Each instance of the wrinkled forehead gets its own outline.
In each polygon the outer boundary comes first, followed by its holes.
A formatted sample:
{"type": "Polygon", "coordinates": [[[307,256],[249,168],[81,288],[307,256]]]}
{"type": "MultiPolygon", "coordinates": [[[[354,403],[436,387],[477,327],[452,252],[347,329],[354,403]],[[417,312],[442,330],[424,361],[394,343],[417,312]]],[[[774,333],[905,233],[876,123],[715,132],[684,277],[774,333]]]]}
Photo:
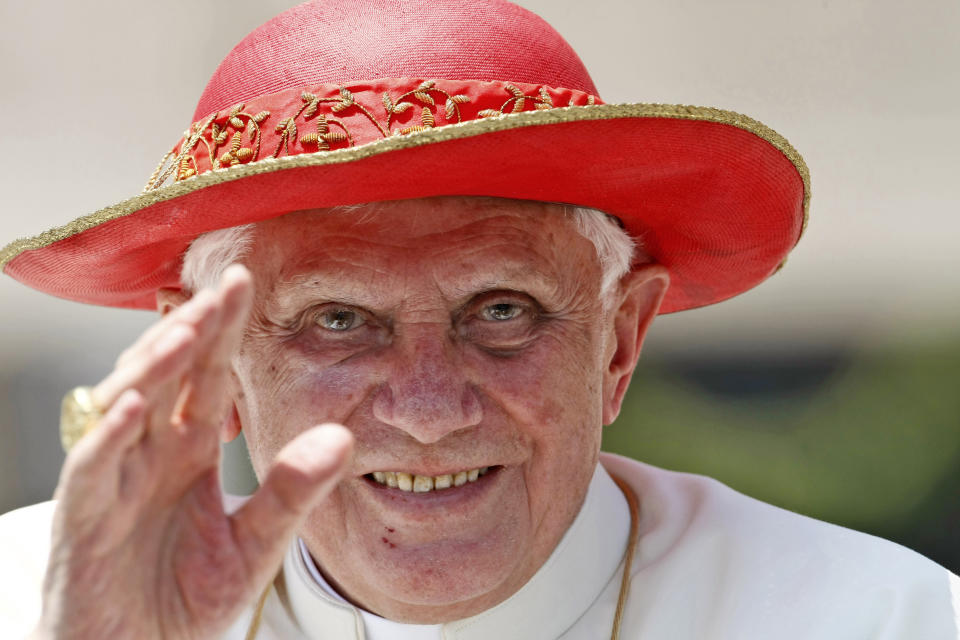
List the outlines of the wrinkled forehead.
{"type": "Polygon", "coordinates": [[[382,256],[387,259],[409,250],[432,251],[444,254],[450,259],[493,248],[520,254],[539,251],[557,243],[575,243],[578,235],[565,206],[560,204],[484,197],[450,196],[373,203],[295,212],[258,223],[255,228],[254,253],[285,265],[299,264],[335,252],[363,247],[367,257],[382,256]]]}
{"type": "Polygon", "coordinates": [[[525,232],[549,235],[553,229],[569,225],[568,206],[556,203],[477,196],[440,196],[394,201],[385,201],[295,212],[269,219],[257,224],[258,235],[268,234],[308,232],[317,235],[327,235],[360,227],[373,232],[380,232],[398,239],[428,236],[441,236],[454,230],[494,220],[506,223],[524,220],[528,223],[525,227],[525,232]]]}
{"type": "Polygon", "coordinates": [[[412,276],[427,276],[455,288],[488,288],[523,279],[534,280],[557,287],[595,283],[600,270],[593,245],[577,232],[563,204],[458,196],[376,203],[331,209],[296,212],[257,224],[253,251],[247,262],[274,285],[306,282],[318,275],[371,281],[398,282],[412,276]]]}

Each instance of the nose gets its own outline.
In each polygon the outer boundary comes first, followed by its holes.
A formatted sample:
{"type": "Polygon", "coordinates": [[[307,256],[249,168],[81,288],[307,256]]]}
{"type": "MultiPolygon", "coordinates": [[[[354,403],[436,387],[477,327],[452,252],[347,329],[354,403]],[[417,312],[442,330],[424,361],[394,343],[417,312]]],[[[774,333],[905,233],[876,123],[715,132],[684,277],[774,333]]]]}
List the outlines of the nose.
{"type": "Polygon", "coordinates": [[[423,326],[397,333],[389,348],[387,380],[377,389],[373,404],[374,417],[382,422],[403,430],[420,442],[432,443],[455,431],[479,424],[482,416],[481,404],[474,387],[468,381],[462,359],[453,341],[441,326],[423,326]]]}

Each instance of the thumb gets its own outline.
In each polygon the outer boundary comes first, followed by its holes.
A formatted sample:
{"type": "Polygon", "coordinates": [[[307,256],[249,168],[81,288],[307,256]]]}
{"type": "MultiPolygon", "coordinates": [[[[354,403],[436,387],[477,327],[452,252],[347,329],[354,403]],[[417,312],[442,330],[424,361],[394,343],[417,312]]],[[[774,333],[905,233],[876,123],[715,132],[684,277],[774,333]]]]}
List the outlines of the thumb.
{"type": "Polygon", "coordinates": [[[311,429],[299,435],[281,450],[260,489],[231,517],[235,536],[246,563],[257,582],[276,569],[290,538],[312,508],[327,496],[341,479],[352,455],[354,437],[345,427],[334,424],[325,424],[311,429]]]}

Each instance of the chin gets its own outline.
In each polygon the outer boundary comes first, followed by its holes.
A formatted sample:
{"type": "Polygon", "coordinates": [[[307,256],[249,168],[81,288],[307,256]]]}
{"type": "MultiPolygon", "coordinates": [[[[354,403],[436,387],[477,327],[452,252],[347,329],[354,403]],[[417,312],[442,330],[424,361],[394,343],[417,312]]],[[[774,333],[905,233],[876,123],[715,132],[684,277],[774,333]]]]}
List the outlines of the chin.
{"type": "Polygon", "coordinates": [[[373,605],[372,609],[381,615],[404,622],[428,624],[468,617],[496,605],[518,589],[528,578],[522,565],[527,552],[514,544],[516,537],[503,532],[467,541],[447,540],[415,545],[398,544],[392,548],[374,550],[367,558],[365,576],[378,576],[377,582],[369,585],[373,598],[359,598],[361,607],[367,599],[373,605]]]}
{"type": "Polygon", "coordinates": [[[444,600],[456,602],[478,597],[496,590],[514,575],[522,571],[520,565],[529,550],[518,547],[515,543],[516,538],[502,531],[493,538],[486,537],[468,542],[445,541],[408,549],[398,557],[393,558],[404,570],[405,575],[414,576],[420,587],[419,596],[410,601],[421,605],[444,600]]]}

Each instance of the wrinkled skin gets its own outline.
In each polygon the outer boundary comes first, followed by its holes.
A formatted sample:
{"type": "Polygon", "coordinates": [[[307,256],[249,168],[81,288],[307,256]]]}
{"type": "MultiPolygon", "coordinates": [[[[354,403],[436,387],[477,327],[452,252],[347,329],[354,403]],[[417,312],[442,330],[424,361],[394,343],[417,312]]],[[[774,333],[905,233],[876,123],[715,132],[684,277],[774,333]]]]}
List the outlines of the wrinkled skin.
{"type": "Polygon", "coordinates": [[[229,406],[230,357],[243,333],[252,299],[251,278],[243,267],[234,267],[227,272],[219,290],[202,293],[151,328],[117,360],[116,369],[92,391],[96,404],[108,408],[97,429],[82,439],[67,456],[57,488],[50,557],[44,584],[42,617],[34,638],[209,638],[221,633],[272,579],[288,540],[313,505],[325,496],[340,477],[350,456],[352,437],[339,425],[308,429],[278,454],[258,493],[233,516],[224,514],[218,480],[219,430],[229,406]]]}
{"type": "Polygon", "coordinates": [[[493,606],[519,589],[545,561],[579,510],[598,458],[605,403],[619,403],[618,397],[605,397],[605,372],[616,339],[599,303],[600,270],[593,245],[577,233],[557,206],[484,199],[446,198],[385,204],[362,216],[357,211],[297,213],[260,224],[249,260],[258,294],[243,349],[235,361],[241,397],[237,406],[256,470],[262,474],[281,447],[308,425],[325,421],[346,425],[356,440],[356,453],[345,478],[310,516],[301,534],[318,563],[350,600],[391,619],[425,622],[462,618],[493,606]],[[465,502],[437,492],[389,502],[365,475],[380,470],[436,475],[487,466],[500,468],[481,497],[465,502]],[[353,324],[337,331],[326,327],[332,318],[349,318],[353,324]]]}
{"type": "Polygon", "coordinates": [[[349,600],[396,621],[431,623],[466,617],[503,601],[522,586],[548,557],[581,506],[598,456],[601,427],[615,418],[644,338],[669,282],[664,268],[648,264],[623,279],[609,312],[599,302],[600,270],[593,246],[578,234],[554,205],[471,198],[440,198],[378,204],[365,210],[295,213],[258,224],[247,267],[229,271],[219,291],[188,298],[178,290],[159,293],[165,318],[128,352],[94,394],[110,410],[98,431],[81,442],[65,464],[40,635],[87,638],[75,621],[104,620],[127,636],[205,637],[224,629],[268,581],[294,531],[302,537],[325,574],[349,600]],[[238,514],[224,516],[216,484],[218,426],[225,439],[244,431],[262,487],[238,514]],[[407,494],[378,485],[367,475],[378,470],[438,475],[486,466],[494,470],[475,484],[423,494],[407,494]]]}

